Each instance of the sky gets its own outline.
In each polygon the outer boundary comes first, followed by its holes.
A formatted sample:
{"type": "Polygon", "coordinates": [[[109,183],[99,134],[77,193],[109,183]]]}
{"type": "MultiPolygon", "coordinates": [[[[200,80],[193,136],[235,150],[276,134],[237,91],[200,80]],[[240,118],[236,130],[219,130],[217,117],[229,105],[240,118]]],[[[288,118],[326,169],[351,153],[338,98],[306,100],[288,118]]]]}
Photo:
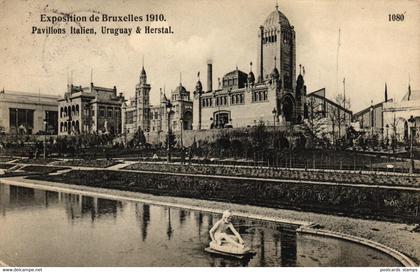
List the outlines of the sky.
{"type": "MultiPolygon", "coordinates": [[[[200,70],[202,84],[206,87],[206,63],[211,60],[213,64],[213,86],[217,86],[217,79],[237,67],[244,72],[249,72],[249,62],[257,63],[258,28],[275,8],[276,0],[111,0],[72,1],[52,0],[43,1],[1,0],[0,5],[0,89],[62,95],[71,76],[74,85],[89,85],[92,76],[95,85],[107,87],[116,86],[128,98],[134,95],[135,86],[138,81],[143,61],[151,86],[151,103],[156,104],[159,100],[159,89],[165,87],[167,93],[181,82],[192,94],[200,70]],[[31,35],[32,26],[46,27],[52,25],[40,22],[40,14],[54,15],[58,12],[89,16],[93,14],[126,15],[164,14],[167,21],[150,23],[81,23],[87,27],[94,26],[99,32],[101,24],[108,27],[131,27],[149,25],[156,27],[171,26],[175,34],[169,35],[47,35],[31,35]]],[[[296,32],[297,63],[305,66],[305,83],[309,92],[326,87],[327,97],[332,98],[343,91],[343,78],[346,77],[346,95],[351,101],[351,111],[356,112],[384,99],[384,86],[387,82],[389,98],[400,100],[407,91],[409,80],[412,89],[420,89],[420,30],[420,0],[370,0],[366,1],[310,0],[278,0],[279,10],[288,17],[296,32]],[[404,14],[404,22],[389,21],[389,14],[404,14]],[[340,42],[337,73],[337,48],[340,28],[340,42]]],[[[57,27],[78,26],[74,23],[59,23],[57,27]]]]}

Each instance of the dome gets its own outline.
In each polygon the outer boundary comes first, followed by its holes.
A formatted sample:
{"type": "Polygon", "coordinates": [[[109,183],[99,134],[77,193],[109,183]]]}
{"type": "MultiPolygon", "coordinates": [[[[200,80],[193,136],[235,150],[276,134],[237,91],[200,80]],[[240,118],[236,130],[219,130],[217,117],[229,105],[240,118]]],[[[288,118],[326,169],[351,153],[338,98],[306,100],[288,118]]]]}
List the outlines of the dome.
{"type": "Polygon", "coordinates": [[[264,23],[264,28],[277,27],[279,24],[282,25],[290,26],[289,20],[287,18],[283,13],[278,10],[278,7],[275,8],[277,9],[273,11],[269,14],[264,23]]]}
{"type": "Polygon", "coordinates": [[[180,83],[175,90],[175,93],[182,95],[187,95],[187,91],[184,86],[183,87],[181,83],[180,83]]]}
{"type": "Polygon", "coordinates": [[[271,73],[271,77],[275,78],[279,78],[279,72],[277,68],[275,67],[272,71],[271,73]]]}
{"type": "Polygon", "coordinates": [[[254,83],[255,81],[255,77],[253,72],[251,71],[248,75],[248,82],[250,83],[254,83]]]}

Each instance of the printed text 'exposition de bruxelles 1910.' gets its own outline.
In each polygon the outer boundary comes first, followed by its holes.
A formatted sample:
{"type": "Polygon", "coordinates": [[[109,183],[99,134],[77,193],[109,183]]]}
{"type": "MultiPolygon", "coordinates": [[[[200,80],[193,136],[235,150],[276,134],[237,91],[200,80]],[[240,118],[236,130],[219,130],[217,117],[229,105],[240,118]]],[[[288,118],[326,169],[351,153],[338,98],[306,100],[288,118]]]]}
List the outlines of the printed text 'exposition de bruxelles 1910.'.
{"type": "MultiPolygon", "coordinates": [[[[79,23],[74,26],[70,25],[69,32],[60,24],[63,23],[98,22],[105,22],[103,23],[112,22],[144,22],[142,21],[153,22],[166,21],[164,15],[160,14],[146,14],[146,16],[136,16],[131,14],[124,16],[113,16],[105,14],[93,14],[89,16],[79,16],[74,14],[52,15],[41,14],[40,19],[41,23],[48,23],[52,25],[46,27],[32,26],[32,34],[97,34],[94,28],[82,26],[79,23]]],[[[144,26],[144,29],[138,26],[133,30],[138,34],[172,34],[173,32],[171,26],[163,27],[158,27],[144,26]]],[[[101,34],[108,34],[117,35],[122,34],[131,35],[133,28],[129,27],[111,27],[101,26],[101,34]]]]}

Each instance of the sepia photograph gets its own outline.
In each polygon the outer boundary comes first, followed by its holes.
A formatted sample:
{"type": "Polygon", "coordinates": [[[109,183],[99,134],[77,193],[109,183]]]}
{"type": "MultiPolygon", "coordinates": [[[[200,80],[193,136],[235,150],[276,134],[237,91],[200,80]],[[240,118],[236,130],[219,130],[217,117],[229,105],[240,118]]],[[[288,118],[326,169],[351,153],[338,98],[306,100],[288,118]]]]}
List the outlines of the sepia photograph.
{"type": "Polygon", "coordinates": [[[358,270],[389,272],[419,272],[420,249],[420,0],[134,0],[0,0],[0,271],[99,271],[106,268],[118,271],[142,271],[146,268],[164,268],[174,271],[191,268],[219,270],[223,267],[248,267],[289,271],[358,270]]]}

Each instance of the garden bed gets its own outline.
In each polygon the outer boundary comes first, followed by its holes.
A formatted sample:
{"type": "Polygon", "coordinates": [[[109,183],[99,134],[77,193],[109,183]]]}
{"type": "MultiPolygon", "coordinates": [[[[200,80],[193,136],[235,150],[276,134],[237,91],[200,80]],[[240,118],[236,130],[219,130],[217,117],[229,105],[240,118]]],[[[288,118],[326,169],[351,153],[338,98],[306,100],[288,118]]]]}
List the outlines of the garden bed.
{"type": "Polygon", "coordinates": [[[191,165],[152,163],[136,163],[123,168],[129,170],[136,170],[179,173],[198,174],[222,176],[252,177],[294,180],[302,180],[324,182],[349,183],[354,184],[367,184],[416,187],[420,189],[420,176],[396,175],[389,175],[376,173],[348,172],[314,170],[294,169],[259,167],[234,167],[219,165],[199,165],[195,164],[191,165]]]}
{"type": "Polygon", "coordinates": [[[117,164],[118,162],[119,161],[111,160],[98,159],[94,160],[87,160],[81,159],[83,160],[78,160],[74,159],[76,160],[71,160],[59,161],[53,164],[55,165],[66,166],[85,167],[102,168],[106,168],[117,164]]]}
{"type": "Polygon", "coordinates": [[[31,177],[33,179],[88,186],[161,195],[211,200],[226,202],[278,208],[296,209],[301,210],[380,219],[409,222],[418,222],[420,218],[419,210],[420,194],[415,191],[392,189],[342,186],[338,185],[334,186],[329,185],[297,183],[244,179],[175,175],[152,173],[140,173],[120,171],[98,170],[88,170],[84,171],[72,171],[52,176],[47,175],[31,177]]]}

